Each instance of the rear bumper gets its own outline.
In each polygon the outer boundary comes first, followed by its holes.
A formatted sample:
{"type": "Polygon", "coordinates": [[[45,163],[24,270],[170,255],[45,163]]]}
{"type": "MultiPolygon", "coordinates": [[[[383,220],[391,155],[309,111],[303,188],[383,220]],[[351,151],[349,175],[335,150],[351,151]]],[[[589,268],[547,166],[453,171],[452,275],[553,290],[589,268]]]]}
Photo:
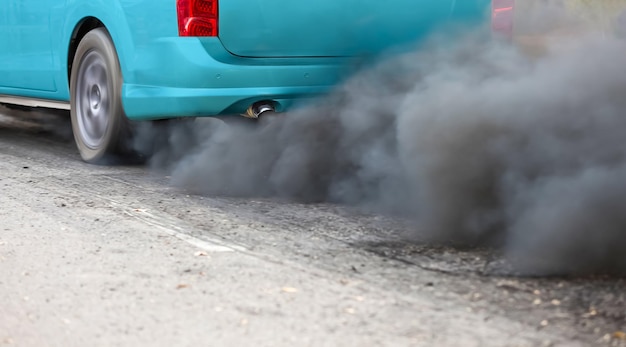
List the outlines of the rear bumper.
{"type": "Polygon", "coordinates": [[[332,86],[269,87],[227,88],[180,88],[157,86],[133,85],[125,84],[123,88],[123,101],[126,114],[129,119],[136,120],[145,120],[178,117],[198,117],[237,114],[244,114],[247,108],[256,102],[268,100],[274,102],[277,112],[283,112],[306,100],[322,95],[328,92],[332,86]]]}
{"type": "Polygon", "coordinates": [[[195,38],[169,38],[160,40],[147,47],[142,47],[133,62],[130,72],[125,75],[122,96],[125,111],[128,117],[135,120],[190,116],[205,116],[242,113],[254,102],[265,100],[276,101],[278,111],[283,111],[292,107],[297,101],[314,97],[327,92],[354,69],[354,61],[346,58],[246,58],[234,56],[224,50],[218,39],[214,38],[201,39],[195,38]]]}

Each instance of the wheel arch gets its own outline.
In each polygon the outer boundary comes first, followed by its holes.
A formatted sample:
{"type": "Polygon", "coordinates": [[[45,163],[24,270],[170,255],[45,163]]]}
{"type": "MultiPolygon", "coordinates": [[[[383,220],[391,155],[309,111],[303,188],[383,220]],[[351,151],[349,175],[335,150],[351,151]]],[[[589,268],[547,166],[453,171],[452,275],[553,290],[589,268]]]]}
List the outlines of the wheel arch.
{"type": "Polygon", "coordinates": [[[71,72],[77,49],[80,42],[87,33],[92,30],[101,27],[106,29],[106,27],[98,18],[90,16],[84,18],[77,24],[72,33],[70,40],[68,52],[67,57],[67,71],[68,85],[71,78],[71,72]]]}
{"type": "Polygon", "coordinates": [[[118,1],[104,0],[98,0],[87,2],[73,0],[69,0],[67,7],[67,12],[65,30],[66,51],[64,64],[65,68],[63,71],[63,81],[66,85],[66,90],[69,91],[71,76],[71,71],[78,45],[85,34],[94,29],[102,27],[106,29],[112,41],[118,56],[123,78],[129,75],[132,70],[129,66],[130,58],[134,55],[133,46],[133,38],[128,24],[126,15],[118,1]]]}

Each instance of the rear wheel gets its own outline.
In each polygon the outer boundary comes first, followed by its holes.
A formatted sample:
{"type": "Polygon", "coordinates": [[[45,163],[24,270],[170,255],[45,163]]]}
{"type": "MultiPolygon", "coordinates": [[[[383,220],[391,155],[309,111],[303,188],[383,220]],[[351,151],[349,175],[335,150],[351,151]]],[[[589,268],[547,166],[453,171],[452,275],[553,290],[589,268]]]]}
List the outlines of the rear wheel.
{"type": "Polygon", "coordinates": [[[71,98],[71,118],[74,137],[82,159],[91,163],[97,163],[110,156],[124,152],[129,139],[129,122],[124,113],[121,98],[122,75],[116,51],[108,32],[103,28],[97,28],[86,34],[78,46],[71,72],[70,90],[71,98]]]}

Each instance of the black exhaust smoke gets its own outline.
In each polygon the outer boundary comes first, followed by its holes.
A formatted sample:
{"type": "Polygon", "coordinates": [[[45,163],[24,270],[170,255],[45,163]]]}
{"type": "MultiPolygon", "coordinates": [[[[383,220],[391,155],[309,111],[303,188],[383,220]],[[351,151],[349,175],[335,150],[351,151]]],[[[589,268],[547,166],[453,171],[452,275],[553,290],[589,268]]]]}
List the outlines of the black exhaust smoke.
{"type": "MultiPolygon", "coordinates": [[[[318,105],[303,109],[257,127],[225,125],[217,120],[199,120],[192,126],[183,124],[162,129],[169,143],[160,145],[152,160],[153,167],[170,170],[174,184],[196,193],[236,196],[279,196],[307,202],[334,202],[362,206],[374,211],[403,215],[415,221],[415,239],[458,245],[488,245],[502,247],[517,269],[529,274],[626,273],[626,66],[624,62],[626,42],[594,35],[563,43],[540,58],[530,58],[513,47],[476,34],[452,42],[435,41],[418,51],[390,59],[355,77],[318,105]]],[[[144,129],[146,135],[138,139],[158,138],[151,129],[144,129]]]]}

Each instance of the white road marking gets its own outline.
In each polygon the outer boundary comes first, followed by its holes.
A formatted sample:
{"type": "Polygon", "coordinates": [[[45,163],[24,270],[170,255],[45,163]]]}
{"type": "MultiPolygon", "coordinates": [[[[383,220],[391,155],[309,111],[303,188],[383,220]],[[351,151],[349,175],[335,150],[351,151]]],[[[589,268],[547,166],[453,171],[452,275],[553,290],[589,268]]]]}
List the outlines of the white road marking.
{"type": "Polygon", "coordinates": [[[191,227],[185,228],[177,225],[184,225],[181,220],[168,221],[168,218],[153,214],[144,209],[130,209],[115,201],[107,199],[110,205],[118,209],[122,209],[125,214],[136,218],[156,228],[161,232],[168,234],[205,251],[215,253],[224,252],[247,251],[244,247],[233,244],[229,244],[223,241],[209,238],[201,239],[190,235],[185,230],[191,230],[191,227]]]}

